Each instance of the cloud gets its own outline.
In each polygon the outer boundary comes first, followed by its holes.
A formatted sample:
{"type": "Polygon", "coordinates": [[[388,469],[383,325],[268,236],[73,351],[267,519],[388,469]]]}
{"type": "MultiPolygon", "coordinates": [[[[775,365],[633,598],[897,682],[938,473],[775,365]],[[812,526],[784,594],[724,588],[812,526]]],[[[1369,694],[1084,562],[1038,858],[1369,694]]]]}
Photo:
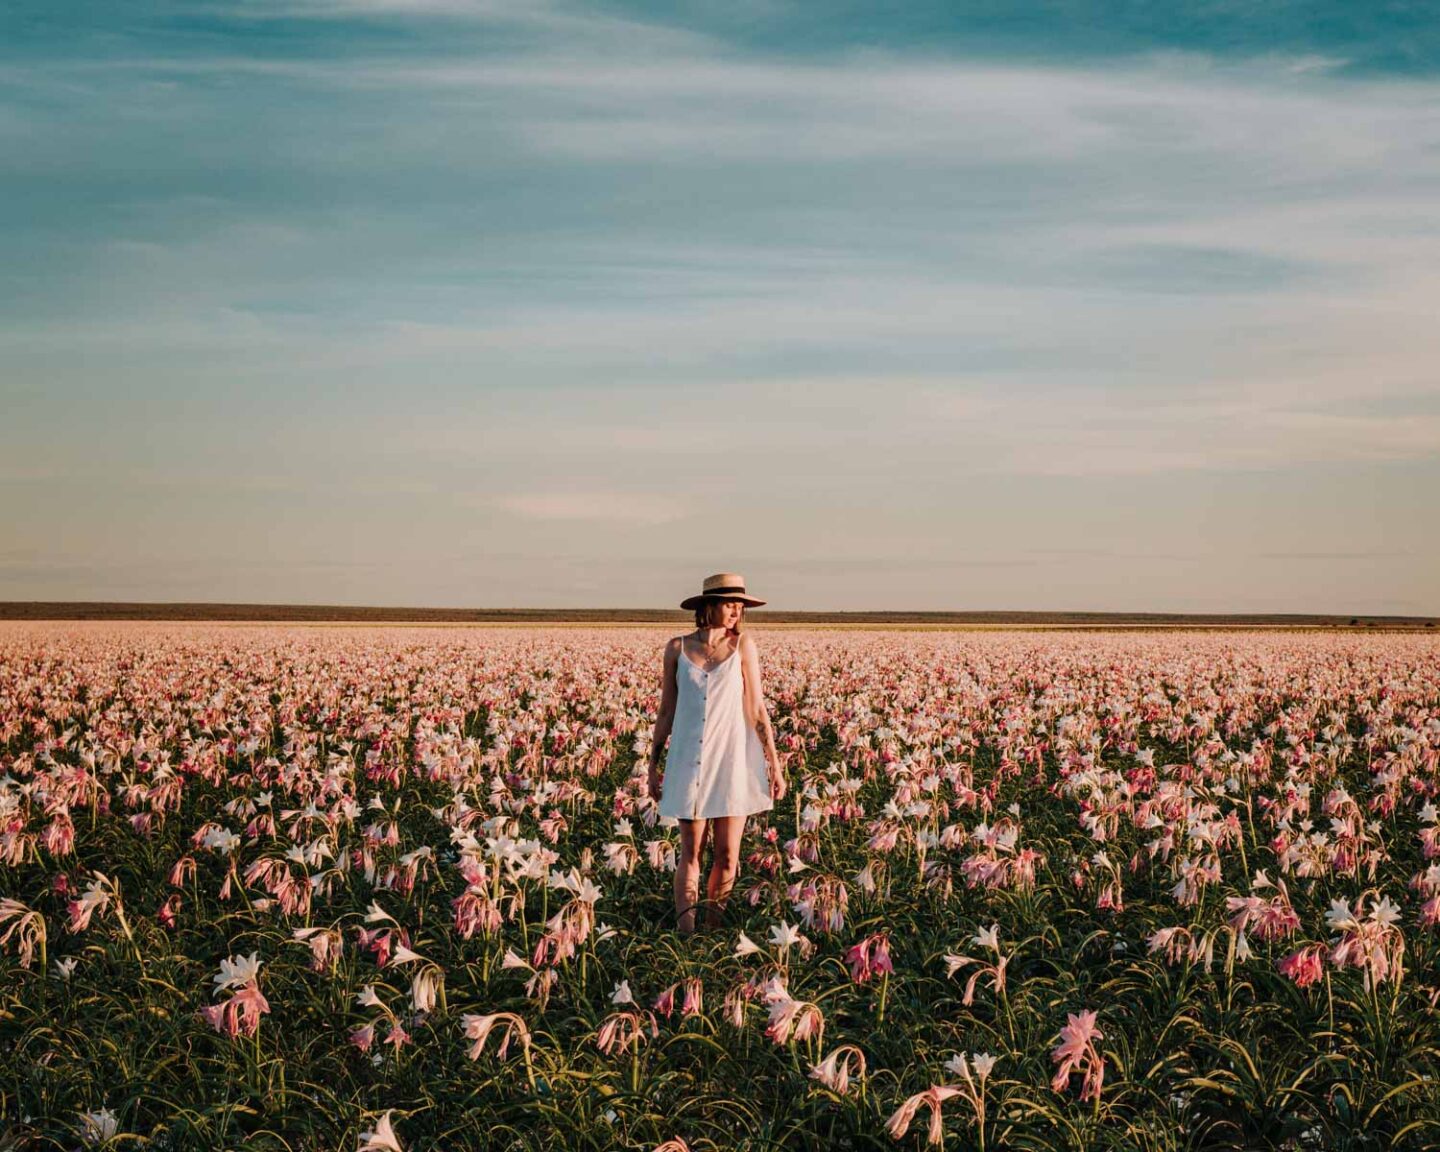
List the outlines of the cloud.
{"type": "Polygon", "coordinates": [[[494,498],[495,505],[519,517],[544,521],[581,521],[591,523],[618,523],[650,526],[668,523],[685,517],[689,512],[682,501],[659,494],[607,492],[545,492],[517,494],[494,498]]]}

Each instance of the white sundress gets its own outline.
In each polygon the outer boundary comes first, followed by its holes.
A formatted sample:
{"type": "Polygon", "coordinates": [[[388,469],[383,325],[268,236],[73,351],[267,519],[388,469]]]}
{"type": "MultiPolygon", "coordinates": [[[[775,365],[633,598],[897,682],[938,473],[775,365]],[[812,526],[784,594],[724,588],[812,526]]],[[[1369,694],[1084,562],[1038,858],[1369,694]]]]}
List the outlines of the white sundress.
{"type": "Polygon", "coordinates": [[[760,738],[744,718],[744,678],[738,646],[723,662],[708,672],[696,666],[686,653],[682,639],[677,668],[677,701],[661,789],[660,816],[675,819],[708,819],[725,816],[744,816],[772,809],[768,767],[760,738]]]}

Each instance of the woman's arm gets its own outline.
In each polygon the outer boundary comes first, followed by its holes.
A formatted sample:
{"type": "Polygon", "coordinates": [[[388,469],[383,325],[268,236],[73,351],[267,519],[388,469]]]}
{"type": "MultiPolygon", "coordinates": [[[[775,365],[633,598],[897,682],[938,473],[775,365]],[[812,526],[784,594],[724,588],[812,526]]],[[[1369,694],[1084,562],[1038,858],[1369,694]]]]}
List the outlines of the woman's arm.
{"type": "Polygon", "coordinates": [[[787,788],[785,776],[774,743],[773,729],[765,705],[757,646],[749,635],[743,633],[740,640],[740,655],[744,677],[744,704],[746,719],[760,739],[769,768],[772,799],[777,801],[784,798],[787,788]]]}
{"type": "Polygon", "coordinates": [[[679,639],[672,639],[667,643],[663,660],[661,701],[655,726],[649,758],[648,781],[650,796],[658,802],[660,795],[659,757],[672,731],[677,697],[676,671],[680,648],[679,639]]]}

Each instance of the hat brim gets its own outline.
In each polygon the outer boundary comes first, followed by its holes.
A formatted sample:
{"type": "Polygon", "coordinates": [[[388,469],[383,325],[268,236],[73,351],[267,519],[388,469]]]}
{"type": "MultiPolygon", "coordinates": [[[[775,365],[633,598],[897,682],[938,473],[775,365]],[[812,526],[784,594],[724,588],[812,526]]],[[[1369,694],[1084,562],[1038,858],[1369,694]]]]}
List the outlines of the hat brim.
{"type": "Polygon", "coordinates": [[[742,594],[707,595],[703,594],[689,597],[680,603],[680,608],[686,610],[694,610],[707,601],[732,600],[738,601],[749,607],[763,606],[766,602],[762,600],[742,594]]]}

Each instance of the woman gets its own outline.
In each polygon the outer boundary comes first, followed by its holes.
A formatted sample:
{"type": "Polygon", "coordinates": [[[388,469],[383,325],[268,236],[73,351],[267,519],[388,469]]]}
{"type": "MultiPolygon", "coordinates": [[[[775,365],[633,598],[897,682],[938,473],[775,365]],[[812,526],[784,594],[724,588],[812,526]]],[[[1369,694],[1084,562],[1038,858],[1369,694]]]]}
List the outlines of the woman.
{"type": "Polygon", "coordinates": [[[706,890],[708,925],[717,925],[734,882],[746,816],[768,810],[786,794],[786,783],[763,698],[758,653],[753,639],[741,631],[746,607],[765,603],[747,594],[742,575],[722,573],[705,578],[701,594],[683,600],[680,607],[695,610],[696,632],[669,640],[664,655],[661,702],[649,759],[649,795],[659,797],[659,815],[678,819],[681,837],[674,886],[678,930],[687,935],[694,931],[700,866],[707,829],[711,833],[713,859],[706,890]],[[674,729],[666,760],[662,791],[659,757],[674,729]]]}

